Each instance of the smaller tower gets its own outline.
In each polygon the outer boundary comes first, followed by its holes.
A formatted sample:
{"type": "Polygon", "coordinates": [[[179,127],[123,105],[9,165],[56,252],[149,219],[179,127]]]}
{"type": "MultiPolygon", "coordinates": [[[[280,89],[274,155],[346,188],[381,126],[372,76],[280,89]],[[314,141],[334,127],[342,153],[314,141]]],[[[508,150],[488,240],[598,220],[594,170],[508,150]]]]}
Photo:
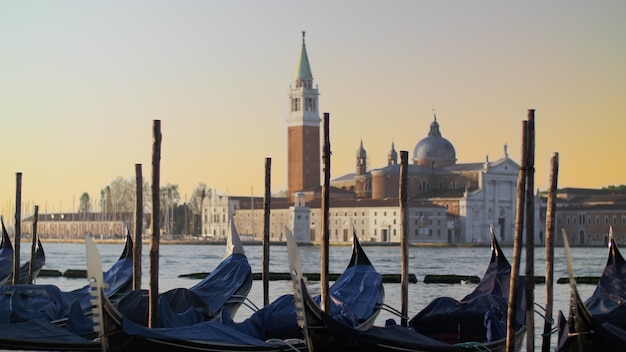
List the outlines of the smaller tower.
{"type": "Polygon", "coordinates": [[[366,164],[367,154],[363,146],[363,142],[361,139],[360,148],[357,150],[356,155],[356,175],[359,176],[364,175],[366,172],[367,166],[366,164]]]}
{"type": "Polygon", "coordinates": [[[388,154],[388,166],[395,165],[397,164],[398,155],[395,149],[395,146],[393,142],[392,143],[392,144],[390,152],[388,154]]]}
{"type": "Polygon", "coordinates": [[[305,195],[301,192],[296,192],[294,206],[290,206],[290,218],[292,222],[291,227],[293,230],[294,238],[297,243],[309,243],[313,240],[311,239],[310,214],[310,208],[307,207],[305,203],[305,195]]]}

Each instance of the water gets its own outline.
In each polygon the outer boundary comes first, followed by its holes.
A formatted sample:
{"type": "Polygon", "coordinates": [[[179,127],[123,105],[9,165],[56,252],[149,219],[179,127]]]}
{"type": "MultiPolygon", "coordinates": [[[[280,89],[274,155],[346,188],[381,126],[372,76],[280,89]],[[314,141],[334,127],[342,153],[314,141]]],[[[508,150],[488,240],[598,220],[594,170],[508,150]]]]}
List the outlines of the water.
{"type": "MultiPolygon", "coordinates": [[[[418,282],[409,284],[408,307],[409,317],[413,316],[435,298],[444,295],[459,299],[473,290],[476,284],[423,284],[424,276],[430,274],[450,274],[483,276],[490,258],[490,249],[486,247],[459,248],[455,247],[409,247],[409,272],[417,276],[418,282]]],[[[212,271],[224,257],[225,245],[162,245],[160,247],[159,288],[160,292],[179,287],[191,287],[199,280],[178,277],[182,274],[212,271]]],[[[46,269],[54,269],[64,272],[68,269],[86,269],[85,245],[81,243],[43,243],[46,254],[46,269]]],[[[609,251],[603,247],[572,248],[575,276],[601,276],[609,251]]],[[[401,274],[401,256],[400,247],[366,246],[365,251],[376,269],[383,274],[401,274]]],[[[329,269],[331,273],[342,273],[350,259],[351,247],[333,247],[329,251],[329,269]]],[[[303,270],[307,272],[320,272],[320,246],[301,246],[300,250],[303,270]]],[[[270,272],[288,272],[287,246],[271,246],[270,251],[270,272]]],[[[555,283],[554,291],[553,316],[557,316],[559,310],[567,312],[569,296],[569,285],[555,283]]],[[[105,271],[117,260],[123,250],[123,244],[98,244],[105,271]]],[[[86,279],[48,278],[38,278],[37,283],[58,285],[62,290],[74,289],[86,285],[86,279]]],[[[246,246],[245,249],[253,272],[262,272],[262,246],[246,246]]],[[[386,304],[400,310],[401,284],[385,284],[386,304]]],[[[566,260],[563,248],[555,248],[554,280],[567,276],[566,260]]],[[[286,293],[291,293],[291,283],[287,281],[270,281],[270,302],[286,293]]],[[[545,276],[545,249],[540,247],[535,249],[535,276],[545,276]]],[[[261,281],[255,281],[248,297],[256,306],[263,306],[263,290],[261,281]]],[[[535,351],[541,351],[541,333],[543,329],[543,319],[536,313],[535,326],[535,351]]],[[[146,244],[143,248],[143,288],[147,288],[149,277],[148,264],[149,248],[146,244]]],[[[535,287],[535,302],[545,307],[545,285],[541,284],[535,287]]],[[[582,298],[590,297],[595,285],[578,285],[582,298]]],[[[398,316],[382,311],[377,320],[377,325],[384,325],[386,319],[393,318],[399,322],[398,316]]],[[[234,321],[241,321],[251,314],[252,310],[242,306],[235,317],[234,321]]],[[[320,292],[319,282],[310,282],[309,289],[314,295],[320,292]]],[[[513,247],[506,247],[502,250],[511,262],[513,247]]],[[[524,248],[520,268],[522,275],[525,271],[524,248]]],[[[551,337],[553,348],[556,342],[556,334],[551,337]]],[[[22,258],[29,254],[23,253],[22,258]]]]}

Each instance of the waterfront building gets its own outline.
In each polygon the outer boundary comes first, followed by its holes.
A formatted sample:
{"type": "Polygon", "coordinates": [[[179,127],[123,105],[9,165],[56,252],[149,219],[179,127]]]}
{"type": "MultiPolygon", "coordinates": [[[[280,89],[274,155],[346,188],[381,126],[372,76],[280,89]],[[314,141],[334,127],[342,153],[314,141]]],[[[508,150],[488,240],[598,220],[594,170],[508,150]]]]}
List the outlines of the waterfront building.
{"type": "MultiPolygon", "coordinates": [[[[328,225],[330,242],[351,242],[354,232],[362,242],[399,243],[401,239],[400,207],[398,199],[384,199],[380,200],[364,199],[350,199],[332,198],[329,202],[329,214],[328,225]]],[[[321,198],[306,202],[303,194],[297,194],[294,204],[284,199],[272,199],[269,236],[271,241],[285,241],[285,228],[289,228],[299,243],[320,242],[322,238],[322,219],[321,198]]],[[[409,201],[407,209],[409,221],[407,231],[410,241],[425,243],[452,243],[448,230],[449,224],[447,216],[447,208],[428,202],[409,201]]],[[[263,200],[258,198],[241,198],[235,211],[235,223],[239,234],[248,234],[256,240],[263,240],[264,211],[262,208],[263,200]]]]}
{"type": "MultiPolygon", "coordinates": [[[[90,233],[97,239],[115,239],[124,238],[128,229],[132,232],[134,228],[134,220],[135,214],[131,212],[117,213],[50,213],[38,214],[37,229],[38,236],[43,239],[66,240],[77,240],[84,239],[85,234],[90,233]]],[[[33,231],[34,214],[22,220],[20,233],[25,238],[29,238],[33,231]]],[[[149,216],[144,216],[144,220],[143,227],[146,228],[150,221],[149,216]]]]}
{"type": "MultiPolygon", "coordinates": [[[[563,245],[563,231],[567,234],[570,244],[577,246],[607,246],[611,227],[617,244],[626,244],[626,191],[604,189],[564,188],[557,191],[554,227],[555,243],[559,245],[563,245]]],[[[541,228],[540,240],[545,237],[545,226],[548,194],[544,191],[541,195],[541,209],[540,214],[541,228]]]]}

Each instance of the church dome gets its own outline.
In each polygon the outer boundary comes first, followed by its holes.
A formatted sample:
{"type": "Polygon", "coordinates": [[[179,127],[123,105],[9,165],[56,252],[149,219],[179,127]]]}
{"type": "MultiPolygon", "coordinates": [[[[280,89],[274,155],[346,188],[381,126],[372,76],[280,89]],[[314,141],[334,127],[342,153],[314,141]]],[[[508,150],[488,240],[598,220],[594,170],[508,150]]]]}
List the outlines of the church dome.
{"type": "Polygon", "coordinates": [[[414,150],[413,157],[414,164],[416,164],[435,168],[457,163],[456,162],[456,153],[453,145],[446,139],[442,137],[435,114],[434,120],[431,124],[429,133],[427,137],[418,142],[414,150]]]}

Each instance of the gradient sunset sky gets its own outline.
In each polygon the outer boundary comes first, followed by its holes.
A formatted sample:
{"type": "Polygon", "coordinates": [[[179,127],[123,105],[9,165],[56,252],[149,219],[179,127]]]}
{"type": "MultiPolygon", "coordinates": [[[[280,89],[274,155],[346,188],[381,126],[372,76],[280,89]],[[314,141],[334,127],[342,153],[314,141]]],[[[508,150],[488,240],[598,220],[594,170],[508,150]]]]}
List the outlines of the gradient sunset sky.
{"type": "Polygon", "coordinates": [[[383,167],[393,141],[397,151],[407,150],[411,158],[416,144],[427,135],[435,110],[442,134],[455,146],[459,164],[501,159],[507,143],[509,155],[519,163],[522,125],[529,109],[536,109],[536,188],[547,189],[549,182],[549,165],[552,152],[560,153],[559,187],[601,187],[626,183],[626,1],[374,1],[1,1],[0,6],[0,213],[12,224],[17,172],[22,172],[22,198],[27,214],[38,204],[41,212],[74,211],[83,192],[98,200],[101,190],[117,177],[134,178],[136,162],[142,164],[145,181],[151,178],[152,120],[161,120],[162,136],[161,185],[178,184],[183,201],[201,181],[227,194],[264,196],[265,158],[272,157],[272,193],[286,189],[288,94],[301,48],[302,31],[306,31],[306,43],[315,83],[319,85],[321,113],[330,112],[331,179],[355,171],[355,156],[361,140],[368,154],[368,169],[383,167]]]}

